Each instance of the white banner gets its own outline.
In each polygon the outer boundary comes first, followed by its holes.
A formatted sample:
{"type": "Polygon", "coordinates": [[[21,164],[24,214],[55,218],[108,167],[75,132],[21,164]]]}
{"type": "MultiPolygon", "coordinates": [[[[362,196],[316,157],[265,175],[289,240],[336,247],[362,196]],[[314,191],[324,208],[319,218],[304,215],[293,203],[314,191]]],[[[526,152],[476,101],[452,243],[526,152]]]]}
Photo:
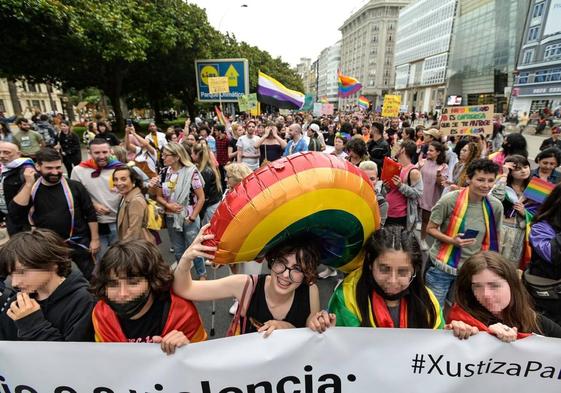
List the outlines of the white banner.
{"type": "Polygon", "coordinates": [[[0,392],[5,393],[224,393],[287,393],[446,392],[520,392],[559,393],[561,389],[561,340],[535,336],[507,344],[483,332],[463,342],[446,331],[400,329],[336,328],[319,335],[306,329],[276,331],[267,340],[255,334],[188,345],[169,357],[155,344],[127,344],[0,342],[0,392]]]}

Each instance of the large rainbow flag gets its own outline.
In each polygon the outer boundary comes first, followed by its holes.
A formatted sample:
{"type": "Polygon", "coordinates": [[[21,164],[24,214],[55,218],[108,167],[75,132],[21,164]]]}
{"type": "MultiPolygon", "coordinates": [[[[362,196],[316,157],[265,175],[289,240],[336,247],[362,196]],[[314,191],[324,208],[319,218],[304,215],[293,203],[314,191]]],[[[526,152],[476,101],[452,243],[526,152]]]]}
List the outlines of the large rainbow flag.
{"type": "Polygon", "coordinates": [[[338,95],[344,98],[349,96],[360,90],[362,88],[362,84],[356,79],[352,77],[343,75],[340,70],[338,73],[338,95]]]}
{"type": "Polygon", "coordinates": [[[305,96],[303,93],[289,89],[275,79],[259,71],[258,78],[257,96],[259,101],[272,106],[282,109],[298,109],[302,108],[305,102],[305,96]]]}

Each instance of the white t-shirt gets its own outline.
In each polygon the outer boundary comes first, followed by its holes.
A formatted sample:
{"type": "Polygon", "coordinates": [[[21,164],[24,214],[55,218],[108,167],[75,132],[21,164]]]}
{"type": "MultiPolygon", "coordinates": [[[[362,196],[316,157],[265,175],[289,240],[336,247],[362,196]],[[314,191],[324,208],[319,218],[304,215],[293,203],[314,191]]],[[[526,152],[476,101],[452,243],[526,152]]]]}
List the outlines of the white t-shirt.
{"type": "Polygon", "coordinates": [[[251,156],[257,155],[259,153],[255,146],[255,142],[257,141],[257,137],[253,136],[254,137],[250,138],[246,135],[242,135],[238,140],[236,145],[238,149],[242,151],[242,162],[248,165],[250,169],[255,170],[259,168],[259,157],[251,158],[253,157],[246,157],[246,155],[251,156]]]}

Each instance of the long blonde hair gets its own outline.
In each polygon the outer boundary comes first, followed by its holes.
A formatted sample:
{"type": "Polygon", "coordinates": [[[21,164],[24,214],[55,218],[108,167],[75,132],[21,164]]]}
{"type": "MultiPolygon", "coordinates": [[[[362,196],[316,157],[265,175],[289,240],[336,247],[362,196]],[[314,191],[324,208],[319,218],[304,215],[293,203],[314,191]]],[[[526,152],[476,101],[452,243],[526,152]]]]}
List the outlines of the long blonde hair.
{"type": "Polygon", "coordinates": [[[196,164],[198,169],[202,173],[208,166],[212,170],[215,176],[216,181],[215,182],[217,191],[220,193],[222,192],[221,178],[220,173],[218,169],[213,160],[211,160],[209,148],[207,144],[199,142],[192,146],[192,151],[195,156],[196,154],[197,160],[196,164]]]}
{"type": "Polygon", "coordinates": [[[177,143],[173,142],[169,142],[164,148],[163,150],[168,152],[169,153],[178,157],[179,159],[180,164],[181,164],[185,167],[189,167],[193,165],[194,165],[191,161],[188,154],[183,146],[177,143]]]}

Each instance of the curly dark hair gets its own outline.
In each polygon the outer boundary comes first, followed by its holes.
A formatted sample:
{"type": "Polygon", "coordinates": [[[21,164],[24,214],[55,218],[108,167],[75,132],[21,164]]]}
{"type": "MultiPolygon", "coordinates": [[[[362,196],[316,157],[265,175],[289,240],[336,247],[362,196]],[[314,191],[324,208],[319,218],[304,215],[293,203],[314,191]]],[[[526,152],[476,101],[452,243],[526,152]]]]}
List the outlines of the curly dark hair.
{"type": "Polygon", "coordinates": [[[49,269],[56,265],[56,274],[62,277],[67,277],[71,271],[71,267],[70,250],[61,237],[53,231],[48,229],[32,229],[31,231],[21,232],[14,235],[5,245],[0,248],[0,275],[11,275],[15,268],[16,261],[28,268],[44,270],[49,269]]]}
{"type": "Polygon", "coordinates": [[[283,260],[287,255],[295,254],[296,262],[301,268],[304,275],[304,282],[310,285],[316,281],[317,277],[317,269],[320,259],[320,251],[317,242],[313,239],[300,239],[290,238],[269,250],[265,255],[270,270],[273,263],[277,260],[283,260]]]}
{"type": "Polygon", "coordinates": [[[134,241],[120,241],[113,244],[106,252],[98,265],[93,283],[93,289],[95,294],[102,299],[106,300],[106,287],[111,278],[112,273],[118,277],[141,277],[147,280],[153,294],[156,296],[169,292],[173,283],[173,274],[169,266],[164,260],[157,246],[145,240],[136,240],[134,241]]]}
{"type": "Polygon", "coordinates": [[[497,175],[499,172],[499,165],[491,160],[487,159],[474,159],[468,166],[466,172],[468,178],[471,179],[475,175],[476,171],[480,171],[486,173],[497,175]]]}
{"type": "Polygon", "coordinates": [[[350,151],[354,152],[357,156],[361,157],[368,156],[368,153],[366,144],[362,138],[353,138],[347,143],[346,147],[348,151],[350,151]]]}
{"type": "Polygon", "coordinates": [[[375,286],[373,274],[373,265],[377,258],[389,251],[402,251],[408,254],[415,272],[409,287],[408,302],[408,328],[433,328],[438,318],[437,311],[425,286],[422,269],[422,256],[419,244],[413,233],[409,232],[398,226],[388,226],[373,233],[366,243],[365,248],[366,253],[362,269],[362,274],[357,283],[355,296],[361,317],[361,327],[371,327],[369,315],[370,311],[370,299],[375,286]]]}
{"type": "Polygon", "coordinates": [[[508,134],[505,138],[503,145],[503,152],[505,156],[513,155],[516,154],[521,155],[527,158],[528,157],[527,142],[524,136],[518,133],[511,133],[513,134],[508,134]]]}

